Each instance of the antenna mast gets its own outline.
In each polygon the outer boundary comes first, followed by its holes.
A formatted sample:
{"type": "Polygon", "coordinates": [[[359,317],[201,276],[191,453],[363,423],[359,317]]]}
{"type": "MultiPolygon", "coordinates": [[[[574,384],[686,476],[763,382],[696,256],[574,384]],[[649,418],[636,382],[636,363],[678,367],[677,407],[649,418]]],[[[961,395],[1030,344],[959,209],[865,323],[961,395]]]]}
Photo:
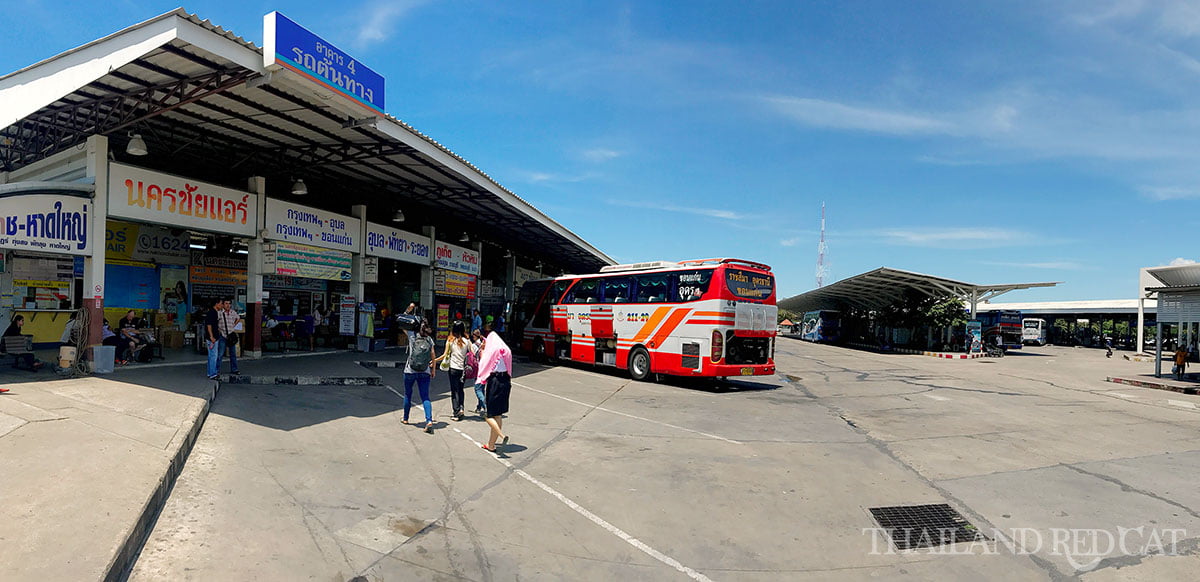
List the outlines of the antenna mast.
{"type": "Polygon", "coordinates": [[[818,289],[824,286],[824,277],[828,274],[828,270],[825,264],[825,257],[827,250],[827,245],[825,239],[825,203],[822,202],[821,210],[820,237],[818,247],[818,255],[816,271],[816,285],[818,289]]]}

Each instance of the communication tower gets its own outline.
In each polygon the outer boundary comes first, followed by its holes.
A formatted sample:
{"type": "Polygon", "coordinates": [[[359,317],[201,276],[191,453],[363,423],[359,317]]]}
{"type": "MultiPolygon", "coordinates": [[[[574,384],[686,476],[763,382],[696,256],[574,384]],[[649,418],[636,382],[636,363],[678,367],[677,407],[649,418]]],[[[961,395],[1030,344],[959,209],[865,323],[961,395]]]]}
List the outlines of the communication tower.
{"type": "Polygon", "coordinates": [[[825,264],[825,257],[827,250],[827,244],[825,240],[825,203],[823,202],[821,208],[820,237],[818,247],[818,255],[816,271],[816,284],[817,288],[823,287],[825,278],[828,273],[828,269],[825,264]]]}

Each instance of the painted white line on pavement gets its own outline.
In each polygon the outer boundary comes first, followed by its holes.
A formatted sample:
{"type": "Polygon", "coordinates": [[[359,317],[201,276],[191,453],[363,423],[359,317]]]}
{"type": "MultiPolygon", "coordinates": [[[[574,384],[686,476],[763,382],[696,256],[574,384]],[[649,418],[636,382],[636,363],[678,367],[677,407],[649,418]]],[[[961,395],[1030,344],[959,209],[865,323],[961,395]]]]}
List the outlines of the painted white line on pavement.
{"type": "MultiPolygon", "coordinates": [[[[510,462],[493,453],[492,457],[519,476],[553,496],[573,510],[639,550],[685,574],[695,580],[705,582],[713,582],[708,577],[682,564],[676,560],[656,550],[603,519],[522,470],[514,467],[510,462]]],[[[475,446],[481,448],[482,444],[457,428],[451,427],[475,446]]]]}
{"type": "Polygon", "coordinates": [[[1130,399],[1134,399],[1138,398],[1137,396],[1116,392],[1106,392],[1103,394],[1121,398],[1130,399]]]}
{"type": "Polygon", "coordinates": [[[399,392],[389,385],[385,385],[386,388],[391,391],[395,394],[403,401],[403,395],[399,393],[399,392]]]}
{"type": "Polygon", "coordinates": [[[942,396],[931,394],[926,393],[925,396],[931,399],[938,401],[946,401],[950,400],[949,398],[942,396]]]}
{"type": "MultiPolygon", "coordinates": [[[[740,445],[745,443],[723,437],[675,425],[629,414],[596,406],[595,409],[664,426],[697,434],[707,437],[731,443],[740,445]]],[[[592,405],[520,384],[516,382],[512,382],[512,386],[517,386],[552,397],[557,398],[586,407],[592,407],[592,405]]]]}
{"type": "Polygon", "coordinates": [[[1197,408],[1195,404],[1190,402],[1174,400],[1167,400],[1167,402],[1172,405],[1180,407],[1193,409],[1197,408]]]}

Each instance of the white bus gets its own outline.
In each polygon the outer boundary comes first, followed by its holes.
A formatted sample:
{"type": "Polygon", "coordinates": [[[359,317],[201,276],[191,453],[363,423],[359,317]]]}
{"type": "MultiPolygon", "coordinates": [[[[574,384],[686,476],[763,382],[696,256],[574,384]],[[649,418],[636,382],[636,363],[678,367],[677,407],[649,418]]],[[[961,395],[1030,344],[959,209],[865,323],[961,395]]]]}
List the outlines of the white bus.
{"type": "Polygon", "coordinates": [[[1028,345],[1045,346],[1047,342],[1047,332],[1045,320],[1038,318],[1024,318],[1022,321],[1022,343],[1028,345]]]}

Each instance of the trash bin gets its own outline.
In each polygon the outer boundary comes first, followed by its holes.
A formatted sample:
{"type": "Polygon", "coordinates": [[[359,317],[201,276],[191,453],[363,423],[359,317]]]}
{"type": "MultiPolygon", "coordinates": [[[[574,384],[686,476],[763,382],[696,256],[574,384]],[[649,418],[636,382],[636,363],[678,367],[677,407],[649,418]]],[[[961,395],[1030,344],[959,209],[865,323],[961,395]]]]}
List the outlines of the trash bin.
{"type": "Polygon", "coordinates": [[[115,351],[115,346],[106,346],[102,345],[93,347],[93,360],[92,364],[94,373],[101,374],[112,373],[114,369],[115,351]]]}

